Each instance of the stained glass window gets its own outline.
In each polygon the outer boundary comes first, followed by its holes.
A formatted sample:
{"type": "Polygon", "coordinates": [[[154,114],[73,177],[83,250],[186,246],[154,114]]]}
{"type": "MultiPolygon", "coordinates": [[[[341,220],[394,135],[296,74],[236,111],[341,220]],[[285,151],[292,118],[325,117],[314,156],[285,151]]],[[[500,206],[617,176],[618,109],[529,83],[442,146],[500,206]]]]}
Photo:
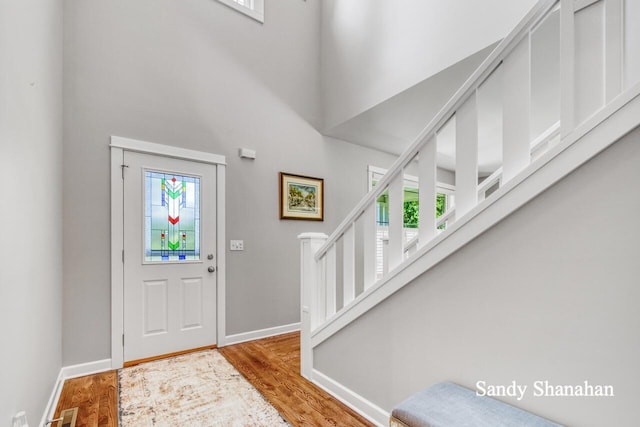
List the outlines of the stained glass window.
{"type": "Polygon", "coordinates": [[[145,171],[145,262],[160,262],[189,261],[200,260],[200,178],[155,171],[145,171]]]}

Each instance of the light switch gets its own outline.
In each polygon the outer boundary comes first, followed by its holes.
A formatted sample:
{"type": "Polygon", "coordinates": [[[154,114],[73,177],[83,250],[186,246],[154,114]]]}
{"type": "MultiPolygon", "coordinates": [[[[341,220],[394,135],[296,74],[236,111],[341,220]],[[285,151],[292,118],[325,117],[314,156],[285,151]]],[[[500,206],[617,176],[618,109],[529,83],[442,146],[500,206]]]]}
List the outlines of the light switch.
{"type": "Polygon", "coordinates": [[[244,249],[244,244],[243,240],[231,240],[230,243],[230,250],[233,251],[243,251],[244,249]]]}

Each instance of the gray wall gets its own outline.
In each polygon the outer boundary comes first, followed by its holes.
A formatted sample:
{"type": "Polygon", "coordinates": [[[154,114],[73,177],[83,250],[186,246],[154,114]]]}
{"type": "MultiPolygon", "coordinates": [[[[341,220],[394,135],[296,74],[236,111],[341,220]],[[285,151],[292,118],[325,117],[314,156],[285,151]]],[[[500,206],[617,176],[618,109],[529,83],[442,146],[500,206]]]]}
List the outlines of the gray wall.
{"type": "Polygon", "coordinates": [[[215,1],[127,0],[66,0],[65,5],[65,75],[64,268],[63,361],[65,365],[110,357],[109,160],[109,136],[116,135],[227,155],[227,239],[244,239],[245,252],[227,252],[227,335],[299,322],[299,246],[296,235],[305,231],[332,231],[366,191],[367,164],[389,167],[394,157],[321,136],[314,127],[319,121],[319,53],[320,7],[317,1],[281,0],[268,2],[264,26],[215,1]],[[320,223],[278,220],[278,171],[326,178],[325,222],[320,223]],[[241,160],[236,153],[241,146],[257,150],[256,161],[241,160]]]}
{"type": "Polygon", "coordinates": [[[0,1],[0,160],[2,164],[2,201],[0,205],[0,223],[3,231],[0,247],[0,323],[2,327],[2,341],[0,355],[0,426],[10,426],[13,414],[25,409],[31,425],[38,425],[61,366],[62,240],[62,197],[62,2],[55,0],[0,1]]]}
{"type": "Polygon", "coordinates": [[[322,77],[325,120],[325,127],[329,129],[359,114],[496,42],[506,36],[535,4],[534,0],[511,1],[501,0],[485,0],[480,2],[471,0],[449,2],[433,0],[377,1],[365,0],[322,0],[322,77]]]}
{"type": "Polygon", "coordinates": [[[535,398],[530,391],[522,401],[507,401],[567,425],[578,426],[629,426],[637,424],[640,374],[640,312],[637,305],[640,298],[638,253],[640,198],[640,133],[637,129],[594,159],[323,343],[315,351],[315,368],[387,410],[418,390],[440,381],[452,381],[473,389],[478,380],[507,385],[513,380],[530,387],[534,380],[547,380],[554,384],[604,384],[614,386],[615,398],[535,398]]]}

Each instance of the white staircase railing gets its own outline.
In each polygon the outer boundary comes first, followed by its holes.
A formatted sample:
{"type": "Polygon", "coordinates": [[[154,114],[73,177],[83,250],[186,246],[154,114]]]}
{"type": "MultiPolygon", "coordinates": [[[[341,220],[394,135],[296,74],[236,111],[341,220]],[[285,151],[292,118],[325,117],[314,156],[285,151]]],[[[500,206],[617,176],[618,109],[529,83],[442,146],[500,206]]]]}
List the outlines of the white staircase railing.
{"type": "Polygon", "coordinates": [[[310,379],[312,368],[312,348],[343,326],[328,328],[376,289],[389,285],[392,280],[401,280],[399,271],[461,228],[466,217],[480,205],[489,206],[505,195],[504,187],[527,178],[528,172],[536,162],[547,163],[562,151],[551,149],[566,140],[572,144],[593,127],[640,93],[640,10],[638,0],[541,0],[491,54],[397,160],[376,186],[364,197],[331,235],[301,234],[302,327],[301,342],[302,374],[310,379]],[[455,209],[436,219],[436,173],[438,165],[438,146],[446,143],[445,136],[455,134],[455,209]],[[404,171],[409,168],[418,169],[419,219],[417,239],[407,242],[403,234],[404,171]],[[482,144],[480,128],[487,125],[482,120],[490,115],[499,131],[494,137],[502,145],[502,164],[484,178],[479,170],[479,148],[482,144]],[[389,207],[389,229],[384,264],[389,266],[382,278],[376,278],[376,218],[377,201],[383,194],[387,194],[389,207]],[[499,119],[483,110],[489,103],[485,98],[490,88],[498,87],[501,101],[499,119]],[[446,219],[447,229],[438,234],[437,227],[446,219]],[[551,67],[540,68],[540,57],[551,67]],[[498,190],[486,196],[488,190],[497,186],[498,190]]]}

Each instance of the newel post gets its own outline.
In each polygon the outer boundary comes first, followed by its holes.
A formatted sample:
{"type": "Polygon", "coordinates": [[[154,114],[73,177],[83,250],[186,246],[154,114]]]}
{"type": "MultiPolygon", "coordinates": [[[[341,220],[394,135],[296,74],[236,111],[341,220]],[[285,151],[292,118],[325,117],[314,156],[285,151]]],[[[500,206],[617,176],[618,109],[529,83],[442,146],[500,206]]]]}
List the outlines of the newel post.
{"type": "Polygon", "coordinates": [[[310,380],[313,367],[313,354],[311,344],[311,330],[312,316],[317,315],[314,311],[318,301],[314,301],[314,297],[317,295],[319,286],[318,281],[319,275],[318,264],[315,260],[315,254],[326,241],[328,236],[322,233],[302,233],[297,237],[300,241],[301,255],[301,322],[301,336],[300,351],[301,375],[310,380]]]}

